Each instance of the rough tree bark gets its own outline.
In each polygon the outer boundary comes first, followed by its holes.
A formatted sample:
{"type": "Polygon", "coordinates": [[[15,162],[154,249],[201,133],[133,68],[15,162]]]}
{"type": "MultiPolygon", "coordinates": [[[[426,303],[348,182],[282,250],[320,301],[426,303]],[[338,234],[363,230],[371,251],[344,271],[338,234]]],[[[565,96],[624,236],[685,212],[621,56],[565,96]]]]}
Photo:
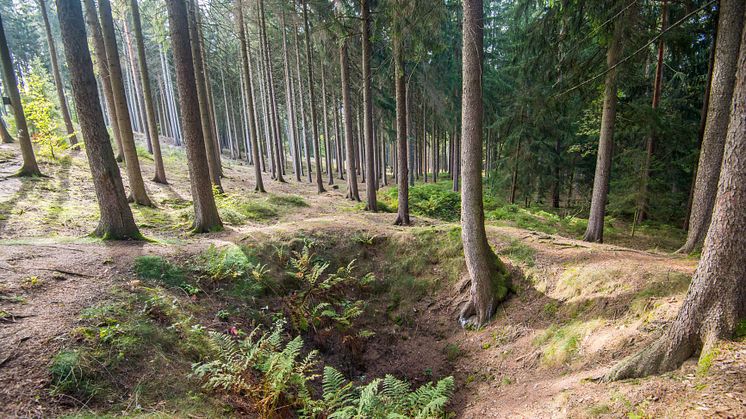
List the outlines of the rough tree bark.
{"type": "Polygon", "coordinates": [[[463,186],[461,196],[462,203],[461,216],[463,246],[466,264],[471,283],[469,300],[462,308],[459,315],[459,321],[463,327],[470,326],[480,327],[490,320],[496,309],[498,303],[506,297],[508,290],[508,273],[491,248],[487,240],[484,222],[482,182],[482,141],[483,119],[482,78],[483,46],[483,0],[463,0],[462,114],[462,137],[463,145],[461,157],[463,171],[462,176],[463,186]]]}
{"type": "Polygon", "coordinates": [[[607,65],[610,69],[606,76],[600,134],[590,211],[588,225],[584,237],[584,241],[595,242],[603,242],[604,217],[609,184],[617,99],[617,69],[612,67],[616,65],[622,52],[622,37],[624,26],[624,19],[622,15],[616,22],[607,52],[607,65]]]}
{"type": "Polygon", "coordinates": [[[18,176],[42,176],[37,164],[27,125],[19,92],[13,64],[7,42],[2,20],[2,16],[0,16],[0,62],[2,63],[3,77],[6,92],[9,96],[17,131],[17,136],[20,146],[22,154],[23,162],[21,167],[16,174],[18,176]]]}
{"type": "Polygon", "coordinates": [[[98,19],[94,0],[84,0],[86,25],[93,44],[97,67],[101,81],[109,121],[117,147],[116,154],[116,161],[120,162],[124,162],[124,154],[118,120],[116,114],[116,107],[109,72],[108,61],[104,45],[103,37],[98,19]]]}
{"type": "MultiPolygon", "coordinates": [[[[220,175],[220,170],[218,165],[214,134],[211,121],[210,110],[210,103],[209,94],[207,90],[207,81],[201,51],[199,34],[197,28],[197,14],[199,13],[198,6],[193,0],[185,0],[189,2],[187,6],[188,10],[188,27],[191,50],[190,56],[193,61],[192,67],[195,72],[194,80],[196,84],[196,93],[200,115],[199,120],[201,124],[202,134],[202,144],[205,148],[209,174],[209,178],[214,186],[220,191],[222,191],[220,175]]],[[[181,128],[185,131],[184,123],[181,128]]]]}
{"type": "Polygon", "coordinates": [[[101,218],[93,235],[108,239],[141,239],[142,237],[136,225],[130,208],[128,204],[120,172],[116,162],[102,112],[99,102],[99,96],[86,36],[80,0],[57,0],[57,8],[65,55],[70,74],[73,95],[92,178],[101,218]]]}
{"type": "Polygon", "coordinates": [[[121,136],[123,153],[129,182],[130,194],[129,199],[140,205],[149,206],[153,205],[147,194],[141,173],[132,130],[130,115],[128,110],[121,69],[111,9],[110,0],[99,0],[99,11],[104,47],[106,54],[114,102],[115,111],[121,136]]]}
{"type": "Polygon", "coordinates": [[[605,376],[608,381],[642,376],[670,371],[678,367],[701,348],[701,357],[709,356],[718,340],[731,338],[740,322],[746,317],[746,237],[743,233],[746,228],[746,213],[743,209],[746,204],[746,46],[746,30],[742,30],[742,43],[738,60],[738,67],[720,176],[711,223],[706,236],[702,256],[685,299],[675,320],[660,338],[637,354],[621,362],[605,376]]]}
{"type": "Polygon", "coordinates": [[[738,0],[721,0],[720,7],[715,57],[705,131],[701,147],[695,182],[687,239],[685,243],[677,252],[684,253],[692,252],[701,246],[710,224],[722,159],[735,77],[741,30],[744,25],[744,11],[746,3],[738,0]]]}
{"type": "Polygon", "coordinates": [[[192,55],[193,50],[190,41],[190,30],[188,22],[186,0],[167,0],[170,36],[173,50],[179,100],[181,111],[181,124],[183,129],[194,209],[194,218],[193,231],[197,233],[213,231],[222,229],[222,225],[215,202],[209,176],[209,169],[206,154],[201,119],[202,113],[196,96],[197,88],[195,77],[194,61],[192,55]]]}
{"type": "Polygon", "coordinates": [[[146,60],[146,53],[142,31],[140,15],[137,0],[130,0],[134,33],[139,65],[139,70],[143,91],[142,91],[145,108],[145,112],[147,121],[146,125],[150,136],[155,166],[155,174],[153,180],[155,183],[167,184],[165,170],[162,157],[155,112],[150,82],[150,78],[146,60]]]}
{"type": "Polygon", "coordinates": [[[63,81],[59,69],[56,46],[53,38],[48,16],[46,0],[38,0],[40,7],[40,11],[43,19],[50,57],[50,61],[61,112],[66,129],[69,143],[73,146],[77,144],[77,140],[64,91],[63,81]]]}
{"type": "Polygon", "coordinates": [[[371,70],[370,65],[371,55],[370,32],[370,9],[369,0],[360,0],[361,14],[362,70],[363,94],[363,129],[365,153],[365,164],[367,176],[366,187],[366,210],[374,212],[377,212],[376,189],[376,179],[374,165],[373,124],[371,89],[371,70]]]}
{"type": "Polygon", "coordinates": [[[249,64],[245,26],[243,16],[243,0],[236,0],[236,14],[241,52],[242,65],[241,69],[247,81],[247,92],[248,98],[247,102],[248,112],[249,133],[250,137],[252,158],[254,162],[255,176],[256,180],[255,191],[262,192],[266,192],[263,185],[262,175],[260,163],[257,128],[256,123],[254,107],[254,99],[253,90],[251,86],[253,82],[249,64]]]}

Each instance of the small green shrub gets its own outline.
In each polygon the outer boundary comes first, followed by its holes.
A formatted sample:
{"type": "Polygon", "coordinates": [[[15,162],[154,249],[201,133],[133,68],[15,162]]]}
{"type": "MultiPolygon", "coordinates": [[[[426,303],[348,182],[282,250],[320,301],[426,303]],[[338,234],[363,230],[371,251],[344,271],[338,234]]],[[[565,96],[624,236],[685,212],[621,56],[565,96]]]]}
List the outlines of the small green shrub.
{"type": "Polygon", "coordinates": [[[452,362],[459,358],[462,354],[462,350],[459,345],[451,343],[450,343],[445,346],[444,351],[445,354],[448,361],[452,362]]]}

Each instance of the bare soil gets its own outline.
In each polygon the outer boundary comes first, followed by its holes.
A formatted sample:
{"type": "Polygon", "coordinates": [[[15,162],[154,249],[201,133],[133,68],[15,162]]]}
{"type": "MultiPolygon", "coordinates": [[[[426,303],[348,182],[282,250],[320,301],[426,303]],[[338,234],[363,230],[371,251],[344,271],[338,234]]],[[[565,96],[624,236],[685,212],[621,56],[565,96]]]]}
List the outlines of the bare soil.
{"type": "MultiPolygon", "coordinates": [[[[457,391],[450,408],[459,418],[615,417],[746,417],[746,342],[724,342],[710,369],[698,372],[695,358],[673,373],[611,384],[595,381],[617,361],[650,343],[675,315],[687,288],[675,287],[640,296],[641,291],[658,282],[671,285],[675,278],[693,274],[695,259],[646,252],[613,245],[591,244],[516,228],[491,226],[487,232],[496,251],[502,252],[518,243],[531,249],[532,261],[503,259],[509,262],[517,290],[500,308],[494,321],[479,331],[461,330],[455,319],[459,294],[456,277],[412,306],[410,325],[377,324],[376,335],[364,351],[365,376],[374,377],[389,373],[420,383],[452,374],[457,380],[457,391]],[[552,361],[544,334],[574,324],[580,330],[565,357],[552,361]]],[[[301,196],[308,206],[280,212],[276,217],[227,227],[223,232],[190,237],[169,202],[190,197],[186,168],[177,157],[165,159],[170,186],[147,182],[148,192],[160,208],[156,211],[164,220],[153,222],[153,215],[135,208],[136,218],[152,243],[100,242],[86,236],[96,225],[96,205],[84,155],[73,155],[68,163],[42,162],[42,171],[51,177],[39,179],[21,179],[10,176],[20,164],[16,145],[0,145],[0,205],[0,314],[0,401],[0,417],[48,417],[65,413],[58,400],[49,396],[49,364],[79,320],[80,311],[105,298],[109,289],[134,281],[133,260],[140,255],[194,255],[212,244],[236,243],[311,232],[319,236],[348,237],[353,230],[384,237],[408,234],[409,229],[392,226],[396,214],[366,214],[344,197],[345,185],[318,196],[314,184],[264,180],[271,194],[301,196]]],[[[224,159],[225,190],[264,200],[253,192],[253,168],[224,159]]],[[[141,159],[145,179],[153,170],[152,160],[141,159]]],[[[437,220],[415,218],[416,226],[441,225],[437,220]]],[[[439,275],[439,265],[432,264],[433,275],[439,275]]],[[[373,252],[365,257],[382,258],[373,252]]]]}

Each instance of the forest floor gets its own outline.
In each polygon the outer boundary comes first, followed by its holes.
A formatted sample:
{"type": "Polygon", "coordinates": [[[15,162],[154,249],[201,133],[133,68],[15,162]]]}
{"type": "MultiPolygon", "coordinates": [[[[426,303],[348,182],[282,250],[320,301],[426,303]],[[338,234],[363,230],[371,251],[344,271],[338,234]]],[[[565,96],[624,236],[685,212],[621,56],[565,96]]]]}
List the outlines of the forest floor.
{"type": "MultiPolygon", "coordinates": [[[[57,161],[42,160],[41,169],[48,177],[21,180],[10,175],[21,165],[16,145],[0,145],[0,416],[150,415],[187,417],[252,416],[252,410],[230,395],[204,391],[190,372],[196,349],[185,346],[194,330],[250,329],[256,316],[281,300],[248,298],[249,291],[230,292],[212,284],[194,293],[184,286],[156,286],[144,281],[135,266],[143,256],[158,256],[177,266],[192,267],[211,262],[204,257],[220,249],[236,248],[266,265],[270,275],[285,276],[289,251],[312,242],[315,253],[337,267],[356,259],[356,271],[373,273],[381,289],[362,297],[368,302],[362,325],[373,333],[352,356],[342,356],[325,342],[305,337],[308,344],[322,349],[323,359],[360,383],[389,373],[418,385],[450,375],[456,379],[456,392],[448,409],[458,417],[746,417],[746,341],[723,342],[703,363],[694,358],[676,371],[655,377],[611,383],[596,380],[616,362],[649,344],[671,321],[683,299],[698,260],[649,248],[655,237],[621,238],[608,244],[590,244],[569,237],[520,228],[511,223],[489,222],[489,241],[513,273],[514,291],[488,326],[476,331],[460,329],[455,316],[462,295],[458,286],[464,271],[458,224],[414,216],[414,227],[393,227],[395,214],[362,212],[362,205],[344,200],[344,186],[319,195],[309,183],[265,181],[269,195],[253,193],[253,168],[225,159],[223,186],[228,193],[217,200],[226,228],[221,232],[192,236],[187,233],[190,213],[189,187],[183,153],[167,147],[165,157],[169,186],[147,181],[153,171],[152,162],[143,151],[141,163],[148,191],[157,208],[133,207],[136,219],[149,242],[103,242],[86,235],[96,227],[97,208],[84,153],[69,155],[57,161]],[[85,353],[86,344],[94,361],[117,359],[97,370],[107,393],[83,399],[53,383],[55,369],[65,355],[85,353]],[[155,349],[143,355],[138,347],[107,345],[107,332],[123,338],[130,329],[155,349]],[[143,306],[153,313],[154,300],[179,313],[142,320],[143,306]],[[127,307],[137,307],[129,314],[153,327],[142,333],[120,316],[127,307]],[[185,324],[189,325],[173,341],[169,336],[185,324]],[[164,317],[180,319],[159,329],[164,317]]],[[[87,378],[83,362],[70,373],[87,378]]]]}

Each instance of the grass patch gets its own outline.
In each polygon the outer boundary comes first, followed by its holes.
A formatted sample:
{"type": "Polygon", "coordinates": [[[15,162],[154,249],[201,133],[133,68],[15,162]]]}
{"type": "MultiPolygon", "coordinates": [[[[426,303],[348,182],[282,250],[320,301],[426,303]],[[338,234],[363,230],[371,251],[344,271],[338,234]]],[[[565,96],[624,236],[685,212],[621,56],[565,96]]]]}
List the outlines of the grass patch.
{"type": "Polygon", "coordinates": [[[575,358],[579,351],[583,340],[587,335],[602,325],[602,320],[595,319],[588,322],[574,321],[563,326],[552,325],[533,340],[532,345],[542,348],[542,363],[547,366],[557,366],[568,363],[575,358]]]}
{"type": "Polygon", "coordinates": [[[506,256],[514,262],[522,264],[528,267],[533,267],[535,263],[536,250],[530,246],[527,245],[516,239],[517,240],[512,240],[508,246],[500,251],[500,255],[506,256]]]}
{"type": "Polygon", "coordinates": [[[299,208],[300,207],[307,207],[309,206],[306,202],[301,196],[295,195],[271,195],[267,200],[269,204],[280,206],[299,208]]]}
{"type": "MultiPolygon", "coordinates": [[[[188,302],[182,303],[157,287],[139,288],[133,292],[118,290],[105,302],[84,310],[81,316],[82,325],[71,332],[77,344],[63,349],[56,354],[50,367],[52,378],[51,394],[66,395],[91,407],[99,407],[119,413],[132,408],[138,409],[142,406],[159,406],[178,405],[182,400],[191,398],[200,386],[189,375],[192,363],[201,361],[208,353],[207,333],[192,320],[196,307],[188,302]]],[[[204,412],[213,408],[209,403],[203,403],[200,409],[204,412]]]]}

